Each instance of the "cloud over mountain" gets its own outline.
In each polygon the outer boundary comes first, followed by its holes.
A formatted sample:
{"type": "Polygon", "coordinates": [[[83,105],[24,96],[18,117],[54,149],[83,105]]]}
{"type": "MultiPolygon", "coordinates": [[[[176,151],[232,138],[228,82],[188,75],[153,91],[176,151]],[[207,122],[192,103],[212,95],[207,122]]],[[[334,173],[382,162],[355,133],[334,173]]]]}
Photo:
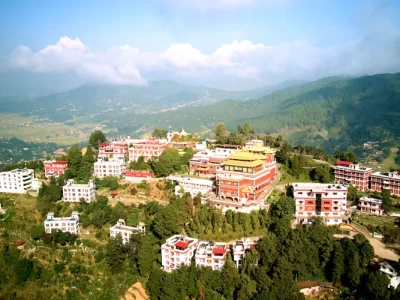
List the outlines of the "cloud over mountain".
{"type": "Polygon", "coordinates": [[[157,74],[167,74],[172,79],[194,81],[198,83],[213,85],[216,80],[226,87],[235,87],[242,82],[254,85],[271,84],[292,78],[311,79],[334,75],[357,75],[400,71],[400,34],[397,29],[381,25],[368,31],[363,39],[336,46],[316,46],[303,39],[285,43],[270,45],[243,40],[222,45],[210,53],[205,53],[187,43],[173,44],[162,52],[143,52],[136,48],[127,45],[100,52],[93,51],[78,38],[62,37],[56,44],[47,46],[36,52],[25,46],[19,46],[10,55],[8,61],[10,67],[33,72],[74,72],[86,80],[118,84],[129,84],[142,85],[157,74]]]}

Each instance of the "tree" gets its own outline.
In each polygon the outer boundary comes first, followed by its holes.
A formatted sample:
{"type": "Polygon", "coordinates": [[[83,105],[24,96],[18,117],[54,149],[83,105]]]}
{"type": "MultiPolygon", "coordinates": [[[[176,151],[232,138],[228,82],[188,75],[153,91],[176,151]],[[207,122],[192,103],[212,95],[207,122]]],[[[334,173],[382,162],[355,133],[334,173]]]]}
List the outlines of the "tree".
{"type": "Polygon", "coordinates": [[[345,258],[342,246],[338,241],[334,245],[333,255],[332,270],[332,281],[335,283],[340,283],[343,275],[345,271],[344,258],[345,258]]]}
{"type": "Polygon", "coordinates": [[[143,240],[139,248],[138,254],[138,258],[139,270],[141,276],[147,276],[150,272],[152,268],[154,260],[155,262],[157,258],[157,257],[156,253],[154,251],[152,242],[150,236],[146,236],[143,240]]]}
{"type": "Polygon", "coordinates": [[[152,133],[152,137],[159,138],[166,138],[168,133],[168,130],[161,129],[157,128],[155,128],[152,133]]]}
{"type": "Polygon", "coordinates": [[[244,135],[244,136],[249,137],[251,132],[251,128],[249,123],[245,123],[243,126],[242,131],[244,135]]]}
{"type": "Polygon", "coordinates": [[[390,190],[388,189],[382,189],[382,198],[383,202],[382,205],[385,212],[389,212],[392,208],[392,202],[390,194],[390,190]]]}
{"type": "Polygon", "coordinates": [[[157,177],[163,176],[167,176],[181,169],[181,158],[177,149],[171,148],[169,148],[163,152],[159,157],[158,160],[153,161],[150,163],[153,170],[157,177]]]}
{"type": "Polygon", "coordinates": [[[85,155],[83,157],[84,160],[92,164],[95,162],[95,155],[93,151],[91,146],[89,145],[88,145],[85,155]]]}
{"type": "Polygon", "coordinates": [[[224,143],[226,142],[226,138],[228,134],[228,131],[226,125],[223,123],[219,123],[216,128],[215,131],[215,136],[218,143],[224,143]]]}
{"type": "Polygon", "coordinates": [[[106,135],[101,130],[97,130],[93,132],[92,132],[89,139],[89,146],[93,147],[94,149],[98,150],[100,143],[107,141],[106,140],[106,135]]]}
{"type": "Polygon", "coordinates": [[[74,178],[78,177],[80,168],[81,168],[82,162],[82,158],[83,160],[82,154],[77,144],[71,146],[68,152],[67,157],[68,164],[68,168],[66,172],[68,178],[74,178]]]}
{"type": "Polygon", "coordinates": [[[123,269],[124,264],[126,257],[124,244],[123,244],[121,236],[118,235],[117,237],[109,240],[106,247],[105,260],[110,269],[113,274],[121,273],[123,269]]]}
{"type": "Polygon", "coordinates": [[[239,283],[240,278],[239,275],[238,271],[235,265],[231,260],[227,259],[221,273],[221,277],[223,278],[224,282],[223,288],[222,292],[225,298],[230,299],[232,299],[233,293],[239,283]]]}
{"type": "Polygon", "coordinates": [[[357,289],[357,299],[374,300],[390,300],[390,290],[388,289],[389,281],[387,276],[379,272],[374,271],[370,271],[369,273],[364,276],[359,287],[357,289]]]}

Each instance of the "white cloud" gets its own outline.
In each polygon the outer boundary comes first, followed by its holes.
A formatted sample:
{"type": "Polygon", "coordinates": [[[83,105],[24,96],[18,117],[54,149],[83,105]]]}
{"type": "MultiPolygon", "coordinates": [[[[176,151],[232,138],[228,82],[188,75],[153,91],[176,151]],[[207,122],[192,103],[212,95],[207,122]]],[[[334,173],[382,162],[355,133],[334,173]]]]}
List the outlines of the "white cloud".
{"type": "Polygon", "coordinates": [[[74,72],[87,81],[97,81],[118,84],[132,84],[139,85],[146,84],[146,79],[172,79],[228,88],[251,88],[257,86],[276,83],[290,79],[314,79],[326,76],[347,74],[348,75],[358,75],[400,71],[400,32],[393,28],[378,28],[359,41],[353,41],[342,45],[319,47],[311,44],[306,40],[297,40],[290,42],[272,45],[268,45],[245,40],[222,45],[214,51],[208,54],[186,43],[172,45],[162,52],[142,52],[138,49],[127,45],[110,49],[104,52],[93,52],[80,40],[63,37],[54,45],[49,45],[36,52],[25,46],[18,46],[9,57],[9,63],[12,67],[34,72],[74,72]]]}

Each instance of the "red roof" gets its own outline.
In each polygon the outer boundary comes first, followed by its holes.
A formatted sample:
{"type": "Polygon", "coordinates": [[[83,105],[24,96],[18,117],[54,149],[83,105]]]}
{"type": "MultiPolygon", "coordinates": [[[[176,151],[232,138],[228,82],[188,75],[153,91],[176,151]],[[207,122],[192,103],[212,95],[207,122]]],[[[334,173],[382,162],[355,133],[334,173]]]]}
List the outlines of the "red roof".
{"type": "Polygon", "coordinates": [[[111,195],[118,195],[118,192],[111,192],[111,195]]]}
{"type": "Polygon", "coordinates": [[[24,245],[26,243],[23,241],[17,241],[17,245],[20,246],[24,245]]]}
{"type": "Polygon", "coordinates": [[[188,243],[182,241],[178,241],[175,245],[177,247],[185,249],[188,247],[188,243]]]}
{"type": "Polygon", "coordinates": [[[53,162],[53,164],[66,164],[69,162],[65,161],[57,161],[53,162]]]}
{"type": "Polygon", "coordinates": [[[104,147],[109,145],[109,143],[108,142],[104,142],[99,144],[101,145],[99,146],[104,147]]]}
{"type": "Polygon", "coordinates": [[[145,171],[136,171],[132,170],[134,171],[125,171],[125,176],[132,177],[148,177],[148,176],[152,177],[153,174],[151,172],[145,171]]]}
{"type": "Polygon", "coordinates": [[[337,160],[336,163],[338,165],[350,165],[354,163],[352,162],[350,162],[341,160],[337,160]]]}
{"type": "Polygon", "coordinates": [[[214,248],[213,250],[213,254],[220,255],[222,255],[226,253],[226,249],[222,248],[214,248]]]}

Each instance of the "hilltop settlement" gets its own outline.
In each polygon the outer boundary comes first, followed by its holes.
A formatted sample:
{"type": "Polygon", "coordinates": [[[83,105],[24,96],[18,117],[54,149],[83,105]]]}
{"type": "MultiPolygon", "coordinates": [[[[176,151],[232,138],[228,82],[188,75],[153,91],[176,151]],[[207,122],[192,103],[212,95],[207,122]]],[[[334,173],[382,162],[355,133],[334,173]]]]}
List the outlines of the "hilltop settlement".
{"type": "Polygon", "coordinates": [[[78,299],[133,299],[126,291],[135,283],[140,283],[149,299],[400,299],[400,238],[399,219],[400,175],[397,170],[385,173],[360,164],[353,153],[337,151],[333,157],[314,147],[292,146],[280,137],[257,135],[247,124],[230,133],[224,124],[218,124],[214,139],[201,140],[196,134],[187,133],[184,129],[175,132],[159,129],[154,130],[152,136],[139,138],[124,137],[108,138],[99,129],[91,134],[87,147],[71,146],[65,155],[49,156],[44,159],[7,166],[0,174],[0,294],[4,299],[47,298],[53,295],[59,298],[78,299]],[[54,261],[54,267],[47,264],[54,261]]]}

